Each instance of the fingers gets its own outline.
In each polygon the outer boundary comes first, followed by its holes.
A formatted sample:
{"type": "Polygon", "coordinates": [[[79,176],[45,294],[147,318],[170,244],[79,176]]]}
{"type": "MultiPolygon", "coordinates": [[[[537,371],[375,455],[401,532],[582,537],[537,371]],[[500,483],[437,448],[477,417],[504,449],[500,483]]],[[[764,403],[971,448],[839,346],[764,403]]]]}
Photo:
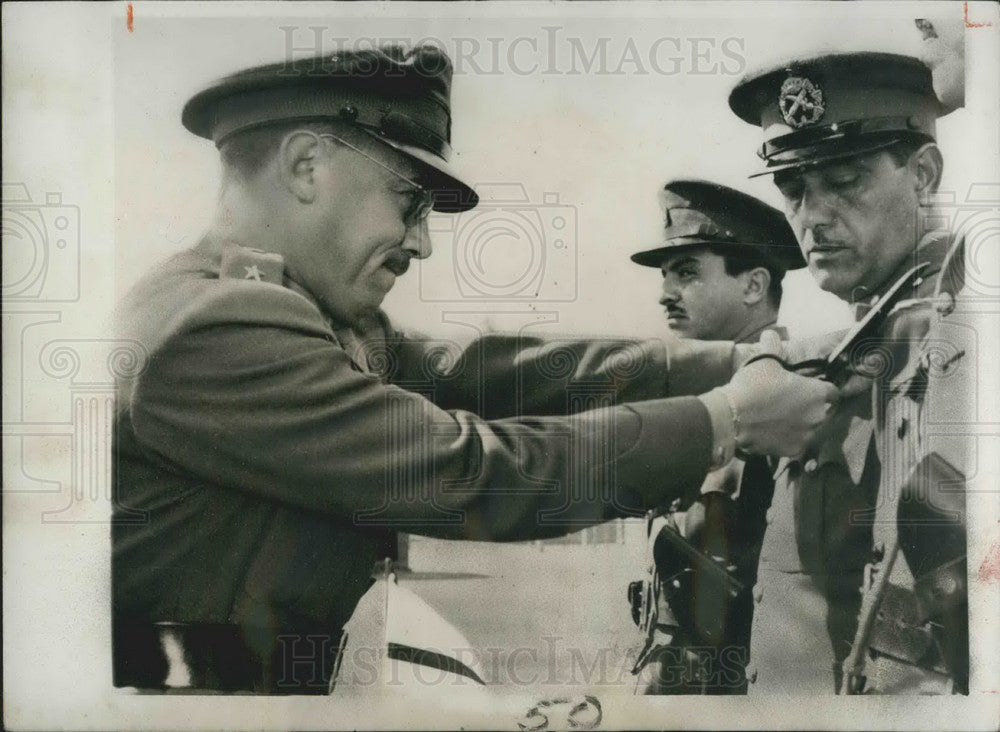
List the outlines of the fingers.
{"type": "Polygon", "coordinates": [[[851,374],[845,383],[840,386],[840,398],[845,399],[870,391],[872,388],[873,382],[871,378],[855,374],[851,374]]]}
{"type": "MultiPolygon", "coordinates": [[[[755,453],[795,456],[803,451],[826,421],[839,398],[838,389],[831,383],[814,378],[801,376],[779,368],[780,377],[759,379],[740,384],[747,389],[745,407],[740,420],[746,427],[742,448],[755,453]]],[[[761,370],[776,365],[760,363],[761,370]]]]}
{"type": "Polygon", "coordinates": [[[788,452],[788,457],[796,457],[804,452],[813,442],[841,398],[839,391],[833,384],[815,378],[810,385],[811,392],[816,398],[802,413],[802,431],[798,436],[793,449],[788,452]]]}
{"type": "MultiPolygon", "coordinates": [[[[828,407],[835,407],[839,402],[841,398],[841,394],[839,389],[831,383],[821,380],[820,383],[824,387],[825,393],[825,401],[828,407]]],[[[827,409],[828,413],[831,410],[827,409]]]]}
{"type": "Polygon", "coordinates": [[[810,379],[809,389],[816,398],[804,415],[808,428],[815,430],[824,422],[831,413],[840,399],[839,390],[831,383],[818,379],[810,379]]]}
{"type": "Polygon", "coordinates": [[[766,330],[762,332],[759,343],[761,347],[761,353],[772,354],[782,358],[784,349],[778,333],[773,330],[766,330]]]}

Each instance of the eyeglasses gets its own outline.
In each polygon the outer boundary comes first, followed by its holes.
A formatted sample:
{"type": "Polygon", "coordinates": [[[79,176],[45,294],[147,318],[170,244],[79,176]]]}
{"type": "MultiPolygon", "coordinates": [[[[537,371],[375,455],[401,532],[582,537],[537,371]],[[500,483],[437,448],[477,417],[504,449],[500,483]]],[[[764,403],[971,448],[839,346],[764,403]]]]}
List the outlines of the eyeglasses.
{"type": "Polygon", "coordinates": [[[319,133],[319,137],[333,139],[362,156],[413,187],[407,191],[411,198],[411,203],[403,217],[404,224],[408,227],[415,226],[426,220],[433,208],[435,200],[434,193],[416,182],[394,170],[357,147],[337,136],[329,133],[319,133]]]}

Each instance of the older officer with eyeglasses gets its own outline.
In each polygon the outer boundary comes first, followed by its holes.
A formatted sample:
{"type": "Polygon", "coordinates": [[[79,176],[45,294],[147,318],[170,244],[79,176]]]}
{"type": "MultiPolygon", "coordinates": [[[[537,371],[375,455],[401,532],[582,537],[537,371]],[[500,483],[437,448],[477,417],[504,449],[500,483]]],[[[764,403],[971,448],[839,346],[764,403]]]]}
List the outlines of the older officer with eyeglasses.
{"type": "Polygon", "coordinates": [[[387,47],[252,69],[224,79],[188,101],[181,118],[189,131],[216,143],[225,171],[215,219],[201,242],[156,268],[132,290],[121,309],[123,331],[150,353],[146,370],[120,384],[114,444],[116,507],[112,541],[115,684],[165,688],[179,657],[191,688],[272,693],[327,693],[336,675],[342,627],[371,583],[372,568],[398,530],[454,539],[523,540],[553,536],[660,504],[698,487],[709,469],[726,464],[737,449],[795,455],[823,418],[836,393],[830,385],[786,372],[771,359],[733,372],[748,353],[722,342],[668,351],[662,343],[618,340],[547,343],[537,336],[487,336],[460,353],[394,331],[379,306],[412,261],[432,254],[426,219],[430,211],[457,213],[475,207],[478,197],[449,167],[451,64],[439,49],[387,47]],[[576,381],[605,384],[612,405],[575,413],[566,391],[576,381]],[[573,365],[563,374],[552,370],[553,358],[573,365]]]}

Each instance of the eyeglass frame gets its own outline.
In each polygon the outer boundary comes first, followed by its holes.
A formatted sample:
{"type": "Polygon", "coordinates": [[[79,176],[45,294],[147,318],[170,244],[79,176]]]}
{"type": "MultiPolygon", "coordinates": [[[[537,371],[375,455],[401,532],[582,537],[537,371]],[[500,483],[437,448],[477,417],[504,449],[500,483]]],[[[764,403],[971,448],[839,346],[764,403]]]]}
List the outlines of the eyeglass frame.
{"type": "Polygon", "coordinates": [[[416,226],[426,220],[433,209],[435,201],[435,197],[433,191],[405,176],[338,136],[331,133],[316,133],[319,138],[331,138],[362,156],[406,183],[413,187],[407,193],[415,194],[408,209],[403,216],[404,224],[408,227],[416,226]]]}

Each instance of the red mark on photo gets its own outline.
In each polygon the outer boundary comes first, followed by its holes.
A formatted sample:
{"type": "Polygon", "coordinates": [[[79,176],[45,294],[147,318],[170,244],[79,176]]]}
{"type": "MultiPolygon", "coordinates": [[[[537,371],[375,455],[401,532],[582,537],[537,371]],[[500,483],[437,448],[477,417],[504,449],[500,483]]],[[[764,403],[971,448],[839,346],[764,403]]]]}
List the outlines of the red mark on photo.
{"type": "Polygon", "coordinates": [[[1000,542],[994,541],[978,570],[978,581],[985,583],[989,583],[1000,582],[1000,542]]]}
{"type": "Polygon", "coordinates": [[[128,1],[126,9],[126,25],[128,32],[132,33],[134,30],[133,24],[134,18],[134,12],[132,3],[128,1]]]}
{"type": "Polygon", "coordinates": [[[967,0],[963,3],[964,7],[964,19],[966,28],[973,28],[992,27],[992,23],[988,22],[978,23],[970,22],[969,19],[968,8],[968,4],[967,0]]]}

